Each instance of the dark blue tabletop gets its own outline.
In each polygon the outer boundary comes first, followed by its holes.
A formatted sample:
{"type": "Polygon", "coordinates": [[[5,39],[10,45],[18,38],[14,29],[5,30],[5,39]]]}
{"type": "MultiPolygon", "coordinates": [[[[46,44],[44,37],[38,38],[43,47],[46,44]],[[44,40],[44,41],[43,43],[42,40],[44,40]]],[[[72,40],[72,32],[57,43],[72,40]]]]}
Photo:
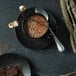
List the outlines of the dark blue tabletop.
{"type": "Polygon", "coordinates": [[[31,64],[32,74],[32,76],[59,76],[60,74],[64,74],[69,72],[74,71],[76,70],[76,57],[72,52],[72,50],[69,39],[69,34],[65,26],[63,18],[61,12],[60,3],[59,5],[59,0],[0,0],[0,49],[1,53],[0,54],[9,53],[16,53],[20,54],[24,56],[28,59],[31,64]],[[57,35],[61,42],[64,44],[65,48],[66,48],[64,53],[57,52],[59,51],[57,49],[56,46],[55,44],[53,47],[48,48],[45,50],[31,50],[26,48],[21,45],[16,36],[14,29],[10,29],[8,28],[8,24],[9,22],[14,20],[17,19],[17,18],[20,13],[18,7],[22,4],[24,4],[26,8],[34,7],[35,6],[39,6],[43,7],[48,10],[50,10],[52,14],[53,14],[57,21],[58,27],[59,27],[57,31],[57,35]]]}

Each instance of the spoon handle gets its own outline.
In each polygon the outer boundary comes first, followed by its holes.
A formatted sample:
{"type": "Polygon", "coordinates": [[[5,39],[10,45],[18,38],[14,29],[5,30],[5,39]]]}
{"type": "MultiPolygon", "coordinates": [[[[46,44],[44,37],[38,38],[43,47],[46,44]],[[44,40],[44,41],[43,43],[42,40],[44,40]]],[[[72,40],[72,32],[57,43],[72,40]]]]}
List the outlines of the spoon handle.
{"type": "Polygon", "coordinates": [[[49,29],[53,36],[56,44],[59,52],[63,52],[65,49],[65,47],[63,45],[56,36],[50,27],[49,28],[49,29]]]}
{"type": "Polygon", "coordinates": [[[56,43],[57,47],[59,51],[59,52],[63,52],[65,49],[61,42],[59,41],[57,37],[54,37],[54,39],[56,43]]]}

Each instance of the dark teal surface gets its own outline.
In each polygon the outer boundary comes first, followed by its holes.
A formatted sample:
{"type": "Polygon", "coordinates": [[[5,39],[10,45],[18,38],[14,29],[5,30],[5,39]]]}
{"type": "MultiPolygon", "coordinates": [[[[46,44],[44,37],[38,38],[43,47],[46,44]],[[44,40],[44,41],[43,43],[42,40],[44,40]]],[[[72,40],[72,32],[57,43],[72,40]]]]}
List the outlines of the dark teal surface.
{"type": "Polygon", "coordinates": [[[4,44],[2,45],[4,45],[3,49],[1,46],[0,50],[1,52],[3,51],[2,55],[4,53],[16,53],[20,54],[24,56],[30,61],[31,65],[32,72],[32,76],[59,76],[60,74],[64,74],[72,71],[76,71],[76,55],[72,53],[72,49],[70,45],[69,36],[69,34],[65,26],[64,21],[62,16],[60,7],[59,0],[0,0],[0,45],[4,44]],[[65,49],[64,53],[62,53],[58,52],[57,47],[56,49],[56,45],[47,49],[48,50],[38,50],[40,51],[32,50],[28,49],[22,46],[18,40],[15,34],[15,33],[14,29],[9,29],[8,27],[8,23],[11,21],[16,20],[18,16],[20,13],[18,9],[18,7],[22,4],[24,4],[26,8],[34,7],[35,6],[39,6],[43,7],[48,10],[54,15],[56,19],[58,24],[57,35],[60,40],[64,45],[66,49],[65,49]]]}

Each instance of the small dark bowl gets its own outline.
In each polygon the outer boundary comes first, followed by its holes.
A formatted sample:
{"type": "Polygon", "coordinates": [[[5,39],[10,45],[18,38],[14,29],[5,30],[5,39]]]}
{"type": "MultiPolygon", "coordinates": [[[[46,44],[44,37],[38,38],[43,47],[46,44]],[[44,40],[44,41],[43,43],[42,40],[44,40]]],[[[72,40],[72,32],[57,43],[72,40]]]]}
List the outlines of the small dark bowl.
{"type": "MultiPolygon", "coordinates": [[[[27,9],[23,12],[23,17],[22,14],[19,15],[18,20],[19,21],[19,26],[15,28],[15,31],[18,39],[22,43],[22,45],[24,45],[26,47],[31,49],[36,49],[37,50],[48,48],[49,46],[52,46],[54,42],[53,37],[52,35],[50,35],[51,33],[49,32],[49,30],[47,31],[47,33],[43,36],[39,38],[32,38],[26,33],[26,30],[24,30],[24,25],[30,15],[30,16],[37,13],[35,13],[35,8],[29,8],[29,9],[27,9]],[[50,35],[50,38],[49,38],[49,35],[50,35]],[[52,45],[51,44],[52,44],[52,45]]],[[[48,21],[49,23],[52,23],[48,25],[53,29],[54,32],[56,31],[56,26],[57,26],[56,22],[54,18],[48,10],[47,12],[49,16],[49,20],[48,21]],[[51,24],[52,24],[52,25],[51,24]],[[53,28],[52,27],[53,27],[53,28]]],[[[42,15],[42,14],[41,15],[42,15]]]]}
{"type": "Polygon", "coordinates": [[[4,68],[12,65],[19,65],[21,68],[24,76],[31,76],[31,70],[30,65],[27,59],[24,57],[18,54],[10,53],[6,53],[8,54],[4,54],[0,56],[0,68],[4,68]]]}

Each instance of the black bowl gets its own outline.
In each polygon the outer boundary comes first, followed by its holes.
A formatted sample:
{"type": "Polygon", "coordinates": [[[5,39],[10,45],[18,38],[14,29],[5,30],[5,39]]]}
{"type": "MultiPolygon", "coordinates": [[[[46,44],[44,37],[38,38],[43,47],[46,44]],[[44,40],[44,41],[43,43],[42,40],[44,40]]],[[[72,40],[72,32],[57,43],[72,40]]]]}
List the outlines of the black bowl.
{"type": "MultiPolygon", "coordinates": [[[[35,14],[35,8],[30,8],[25,10],[26,10],[23,12],[23,17],[22,14],[19,15],[18,20],[19,21],[19,27],[17,27],[15,28],[15,32],[16,32],[17,37],[22,44],[23,45],[26,47],[31,49],[36,49],[36,50],[39,50],[39,49],[44,49],[50,46],[51,46],[52,43],[54,43],[53,36],[51,35],[49,39],[49,34],[51,33],[48,30],[47,33],[43,37],[35,39],[35,38],[32,38],[30,36],[29,37],[27,33],[26,34],[23,27],[24,27],[24,24],[27,21],[27,19],[30,15],[35,14]]],[[[49,20],[48,20],[51,24],[49,24],[49,25],[53,30],[55,33],[57,25],[56,22],[54,18],[51,14],[50,12],[47,11],[48,14],[49,15],[49,20]],[[52,24],[52,25],[51,25],[52,24]]]]}
{"type": "Polygon", "coordinates": [[[31,76],[31,69],[29,63],[26,58],[20,55],[12,53],[6,53],[8,54],[1,55],[0,58],[0,66],[1,68],[4,67],[2,68],[7,67],[13,65],[18,65],[22,68],[23,74],[25,76],[31,76]]]}

